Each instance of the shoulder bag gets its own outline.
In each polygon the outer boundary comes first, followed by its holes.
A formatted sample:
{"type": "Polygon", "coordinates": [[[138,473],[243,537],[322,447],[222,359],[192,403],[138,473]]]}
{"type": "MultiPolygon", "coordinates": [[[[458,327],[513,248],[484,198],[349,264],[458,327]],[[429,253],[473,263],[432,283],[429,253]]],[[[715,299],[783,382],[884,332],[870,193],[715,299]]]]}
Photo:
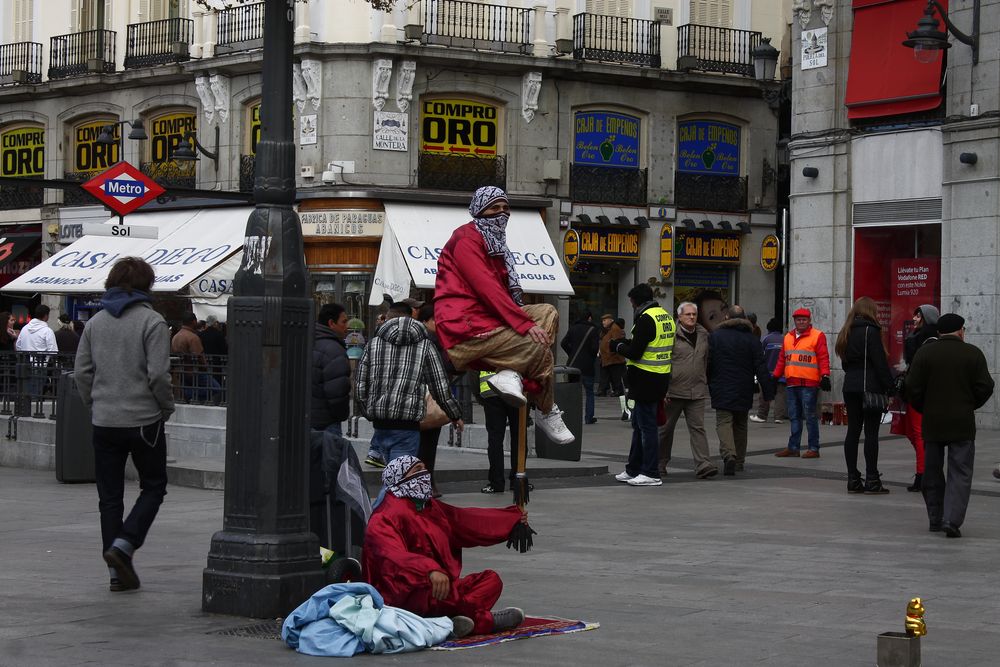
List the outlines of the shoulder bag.
{"type": "Polygon", "coordinates": [[[888,411],[889,401],[889,396],[881,392],[871,392],[867,390],[867,364],[868,348],[867,346],[869,327],[865,326],[865,344],[863,368],[863,411],[884,413],[888,411]]]}

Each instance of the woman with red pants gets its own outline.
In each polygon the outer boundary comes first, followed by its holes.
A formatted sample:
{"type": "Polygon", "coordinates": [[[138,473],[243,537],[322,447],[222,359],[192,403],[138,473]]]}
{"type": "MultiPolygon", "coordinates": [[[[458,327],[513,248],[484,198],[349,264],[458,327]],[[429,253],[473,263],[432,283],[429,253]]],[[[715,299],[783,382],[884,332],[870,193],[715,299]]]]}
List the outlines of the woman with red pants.
{"type": "MultiPolygon", "coordinates": [[[[939,316],[939,310],[932,305],[926,304],[918,307],[913,314],[913,330],[906,338],[904,342],[904,360],[908,369],[915,355],[922,345],[937,340],[937,323],[939,316]]],[[[905,433],[908,437],[915,451],[916,459],[916,472],[913,483],[907,487],[907,491],[916,492],[922,491],[922,480],[924,469],[924,442],[922,434],[922,415],[911,405],[906,405],[904,421],[905,433]]]]}

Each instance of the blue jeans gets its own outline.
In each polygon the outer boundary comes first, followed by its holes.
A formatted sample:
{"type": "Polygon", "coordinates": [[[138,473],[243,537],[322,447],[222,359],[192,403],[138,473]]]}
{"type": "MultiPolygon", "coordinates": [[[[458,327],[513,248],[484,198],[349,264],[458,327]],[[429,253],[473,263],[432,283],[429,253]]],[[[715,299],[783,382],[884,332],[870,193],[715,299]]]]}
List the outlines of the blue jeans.
{"type": "Polygon", "coordinates": [[[659,479],[660,475],[658,467],[659,454],[658,431],[656,420],[657,404],[653,402],[640,402],[636,401],[632,409],[631,416],[633,431],[631,446],[625,471],[631,476],[642,474],[652,478],[659,479]]]}
{"type": "Polygon", "coordinates": [[[381,454],[384,462],[388,463],[394,459],[404,455],[411,455],[415,458],[418,454],[420,439],[420,430],[375,429],[371,444],[371,449],[381,454]]]}
{"type": "Polygon", "coordinates": [[[595,401],[594,385],[595,381],[594,376],[582,376],[581,380],[585,394],[585,423],[589,422],[594,419],[595,401]]]}
{"type": "Polygon", "coordinates": [[[816,451],[820,449],[817,409],[818,387],[812,387],[789,385],[786,389],[787,412],[791,425],[791,431],[787,449],[794,451],[800,451],[803,424],[804,419],[808,435],[808,449],[816,451]]]}

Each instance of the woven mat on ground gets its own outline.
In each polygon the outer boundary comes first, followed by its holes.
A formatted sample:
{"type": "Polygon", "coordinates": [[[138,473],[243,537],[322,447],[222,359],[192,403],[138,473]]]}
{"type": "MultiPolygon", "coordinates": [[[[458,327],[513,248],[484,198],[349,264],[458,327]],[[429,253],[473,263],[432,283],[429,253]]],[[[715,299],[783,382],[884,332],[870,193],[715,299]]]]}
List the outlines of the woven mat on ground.
{"type": "Polygon", "coordinates": [[[517,628],[497,633],[482,635],[471,635],[462,639],[448,640],[431,648],[431,650],[457,650],[478,647],[516,640],[543,636],[573,633],[596,629],[600,627],[599,623],[552,618],[526,617],[523,623],[517,628]]]}

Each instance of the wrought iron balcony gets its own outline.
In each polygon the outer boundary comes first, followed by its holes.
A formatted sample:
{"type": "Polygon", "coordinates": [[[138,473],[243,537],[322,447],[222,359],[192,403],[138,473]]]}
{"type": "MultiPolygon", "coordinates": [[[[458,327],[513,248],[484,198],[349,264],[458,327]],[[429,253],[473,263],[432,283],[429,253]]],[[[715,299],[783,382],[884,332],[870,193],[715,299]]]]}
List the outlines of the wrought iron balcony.
{"type": "Polygon", "coordinates": [[[590,165],[571,164],[570,198],[576,202],[629,205],[645,206],[648,202],[647,193],[647,169],[614,168],[590,165]]]}
{"type": "Polygon", "coordinates": [[[239,192],[253,192],[255,176],[255,155],[240,155],[239,185],[239,192]]]}
{"type": "Polygon", "coordinates": [[[42,79],[41,70],[43,44],[33,42],[20,42],[9,44],[0,45],[0,85],[11,84],[33,84],[40,83],[42,79]]]}
{"type": "Polygon", "coordinates": [[[530,25],[531,9],[488,4],[466,0],[428,0],[423,3],[423,26],[407,26],[406,37],[413,39],[420,39],[421,43],[473,49],[526,54],[530,53],[530,25]]]}
{"type": "Polygon", "coordinates": [[[107,30],[91,30],[83,32],[52,37],[50,41],[50,53],[48,79],[55,79],[94,73],[113,73],[115,69],[116,47],[115,49],[116,32],[107,30]]]}
{"type": "Polygon", "coordinates": [[[650,67],[659,67],[661,62],[659,24],[654,21],[584,13],[573,16],[573,58],[580,60],[592,60],[624,63],[650,67]]]}
{"type": "Polygon", "coordinates": [[[694,24],[690,24],[677,27],[678,49],[677,70],[696,70],[734,74],[750,77],[754,77],[754,66],[751,52],[761,41],[761,32],[724,28],[694,24]]]}
{"type": "Polygon", "coordinates": [[[263,47],[264,1],[251,4],[240,5],[220,10],[218,14],[218,23],[216,53],[220,54],[263,47]]]}
{"type": "Polygon", "coordinates": [[[42,206],[44,202],[44,186],[40,183],[40,179],[33,179],[25,178],[23,184],[12,184],[8,182],[0,186],[0,210],[6,210],[32,208],[37,208],[42,206]]]}
{"type": "Polygon", "coordinates": [[[129,69],[181,62],[190,60],[189,49],[193,33],[193,21],[189,19],[172,18],[128,25],[124,68],[129,69]]]}
{"type": "Polygon", "coordinates": [[[140,163],[140,171],[164,187],[196,188],[196,161],[165,161],[163,162],[146,162],[140,163]]]}
{"type": "Polygon", "coordinates": [[[735,212],[745,211],[747,207],[747,177],[724,176],[678,172],[675,175],[675,201],[677,207],[689,209],[735,212]]]}
{"type": "MultiPolygon", "coordinates": [[[[66,188],[62,190],[64,205],[104,205],[92,195],[82,188],[66,188]]],[[[64,180],[79,181],[81,184],[88,181],[98,175],[100,171],[94,171],[90,172],[64,172],[64,180]]]]}
{"type": "Polygon", "coordinates": [[[440,155],[428,153],[420,153],[418,164],[418,180],[420,188],[468,191],[472,191],[480,187],[490,185],[506,189],[506,160],[504,156],[489,158],[455,155],[440,155]]]}

